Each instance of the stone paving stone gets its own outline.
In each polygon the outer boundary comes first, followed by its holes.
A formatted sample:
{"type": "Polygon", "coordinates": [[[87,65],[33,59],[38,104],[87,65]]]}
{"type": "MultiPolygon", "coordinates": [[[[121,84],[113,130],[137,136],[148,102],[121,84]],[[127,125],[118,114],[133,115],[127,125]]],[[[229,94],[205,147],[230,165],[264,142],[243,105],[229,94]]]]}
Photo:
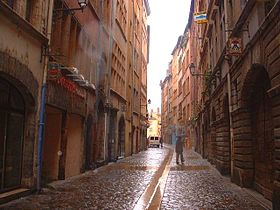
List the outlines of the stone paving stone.
{"type": "Polygon", "coordinates": [[[192,151],[185,151],[185,163],[183,164],[177,165],[175,161],[175,153],[171,162],[170,171],[167,180],[160,209],[200,209],[265,209],[250,198],[241,188],[231,183],[221,176],[218,171],[205,160],[201,158],[198,154],[192,151]]]}

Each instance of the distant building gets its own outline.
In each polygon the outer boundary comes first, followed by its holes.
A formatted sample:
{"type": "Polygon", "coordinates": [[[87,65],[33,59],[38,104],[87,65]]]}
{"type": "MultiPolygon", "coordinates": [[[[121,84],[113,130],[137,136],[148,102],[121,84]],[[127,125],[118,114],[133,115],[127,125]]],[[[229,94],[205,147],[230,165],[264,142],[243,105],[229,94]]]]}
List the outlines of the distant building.
{"type": "Polygon", "coordinates": [[[161,136],[161,114],[158,108],[156,113],[152,110],[150,111],[149,118],[149,125],[147,135],[147,137],[152,136],[161,136]]]}

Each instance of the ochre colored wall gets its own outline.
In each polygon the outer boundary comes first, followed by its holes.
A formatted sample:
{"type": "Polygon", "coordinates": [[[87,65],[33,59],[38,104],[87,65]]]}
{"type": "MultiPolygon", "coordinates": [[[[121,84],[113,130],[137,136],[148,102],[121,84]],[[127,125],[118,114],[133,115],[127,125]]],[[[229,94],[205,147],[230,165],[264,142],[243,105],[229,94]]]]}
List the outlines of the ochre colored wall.
{"type": "Polygon", "coordinates": [[[83,143],[82,145],[83,140],[81,135],[82,131],[82,120],[80,116],[76,115],[70,115],[68,131],[66,158],[65,174],[65,178],[71,177],[80,174],[81,162],[82,153],[83,147],[83,143]]]}
{"type": "Polygon", "coordinates": [[[59,159],[58,152],[60,149],[61,130],[61,126],[53,126],[54,124],[59,125],[61,125],[62,115],[61,111],[57,109],[47,106],[46,113],[45,135],[43,151],[43,177],[47,179],[45,180],[48,181],[57,180],[58,176],[59,159]]]}

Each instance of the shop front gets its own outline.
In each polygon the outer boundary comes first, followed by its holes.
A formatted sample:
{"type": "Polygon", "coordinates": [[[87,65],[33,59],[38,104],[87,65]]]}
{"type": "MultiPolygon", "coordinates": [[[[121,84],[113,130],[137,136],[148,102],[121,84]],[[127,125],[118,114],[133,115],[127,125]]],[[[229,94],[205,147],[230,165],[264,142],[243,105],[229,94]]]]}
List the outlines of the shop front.
{"type": "Polygon", "coordinates": [[[48,80],[47,93],[46,119],[45,124],[45,136],[43,148],[43,169],[42,178],[45,183],[60,179],[65,179],[82,173],[85,169],[85,164],[84,164],[86,156],[84,156],[86,125],[85,121],[87,118],[87,90],[77,84],[73,81],[62,74],[59,78],[55,77],[48,80]]]}

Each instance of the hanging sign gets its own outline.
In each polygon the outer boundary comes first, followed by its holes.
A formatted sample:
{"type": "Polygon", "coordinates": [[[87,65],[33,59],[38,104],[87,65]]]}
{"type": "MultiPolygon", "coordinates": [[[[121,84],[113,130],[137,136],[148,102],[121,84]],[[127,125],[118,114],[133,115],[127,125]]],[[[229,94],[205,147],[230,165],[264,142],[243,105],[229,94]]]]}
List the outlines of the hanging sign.
{"type": "Polygon", "coordinates": [[[64,77],[60,77],[60,78],[56,80],[56,83],[64,88],[68,91],[84,99],[86,98],[86,91],[75,84],[75,83],[64,77]]]}
{"type": "Polygon", "coordinates": [[[237,56],[241,55],[243,50],[242,44],[242,40],[241,38],[233,37],[235,38],[230,38],[228,42],[227,49],[227,54],[230,55],[237,56]]]}
{"type": "Polygon", "coordinates": [[[60,65],[56,63],[50,62],[48,66],[48,70],[47,79],[50,80],[55,80],[59,79],[62,75],[61,76],[60,65]]]}
{"type": "Polygon", "coordinates": [[[207,17],[207,12],[205,11],[200,12],[194,13],[194,22],[198,23],[196,24],[200,24],[207,23],[208,22],[207,17]]]}

